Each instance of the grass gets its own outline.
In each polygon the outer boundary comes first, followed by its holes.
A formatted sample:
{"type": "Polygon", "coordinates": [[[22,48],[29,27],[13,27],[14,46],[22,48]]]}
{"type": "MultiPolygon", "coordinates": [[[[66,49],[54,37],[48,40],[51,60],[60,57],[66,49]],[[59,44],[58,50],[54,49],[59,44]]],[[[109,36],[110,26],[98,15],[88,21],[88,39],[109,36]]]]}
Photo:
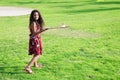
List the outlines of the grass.
{"type": "Polygon", "coordinates": [[[28,56],[27,54],[29,34],[28,26],[29,20],[28,22],[29,16],[29,15],[14,17],[0,17],[0,56],[1,54],[0,63],[0,80],[119,80],[120,78],[120,42],[120,22],[119,24],[120,19],[119,17],[120,11],[120,6],[119,8],[120,1],[118,0],[113,0],[115,1],[109,0],[100,1],[94,0],[68,0],[70,1],[58,0],[59,1],[54,0],[48,1],[50,0],[41,1],[35,0],[37,1],[29,0],[22,1],[14,0],[1,0],[0,2],[0,6],[12,6],[25,7],[32,8],[40,10],[44,18],[47,27],[48,26],[57,26],[64,22],[64,23],[69,25],[71,26],[67,29],[62,30],[52,30],[48,31],[43,34],[42,35],[43,43],[43,47],[44,53],[39,60],[40,63],[44,64],[44,68],[42,69],[36,69],[32,67],[32,68],[35,73],[32,75],[27,74],[23,69],[31,58],[33,56],[28,56]]]}

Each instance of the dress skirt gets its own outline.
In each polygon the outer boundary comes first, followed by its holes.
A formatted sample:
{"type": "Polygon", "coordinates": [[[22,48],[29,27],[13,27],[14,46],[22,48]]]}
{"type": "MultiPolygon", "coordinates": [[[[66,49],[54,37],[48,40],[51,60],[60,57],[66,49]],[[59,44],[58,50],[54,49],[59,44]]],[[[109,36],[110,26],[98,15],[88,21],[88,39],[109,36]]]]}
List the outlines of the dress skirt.
{"type": "Polygon", "coordinates": [[[31,55],[42,55],[42,44],[41,37],[38,35],[32,36],[30,35],[29,43],[29,47],[28,54],[31,55]]]}

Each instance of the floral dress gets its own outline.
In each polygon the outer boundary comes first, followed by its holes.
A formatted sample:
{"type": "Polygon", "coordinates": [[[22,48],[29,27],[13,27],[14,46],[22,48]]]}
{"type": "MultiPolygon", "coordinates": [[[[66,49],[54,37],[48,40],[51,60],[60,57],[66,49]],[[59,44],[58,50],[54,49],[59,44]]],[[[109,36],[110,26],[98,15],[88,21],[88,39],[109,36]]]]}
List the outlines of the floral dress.
{"type": "MultiPolygon", "coordinates": [[[[35,35],[32,35],[32,33],[33,33],[31,29],[30,30],[31,35],[30,33],[29,44],[29,51],[28,49],[29,55],[35,54],[33,55],[42,55],[42,45],[41,36],[39,34],[35,35]]],[[[36,25],[37,31],[40,31],[40,27],[38,25],[37,27],[36,25]]]]}

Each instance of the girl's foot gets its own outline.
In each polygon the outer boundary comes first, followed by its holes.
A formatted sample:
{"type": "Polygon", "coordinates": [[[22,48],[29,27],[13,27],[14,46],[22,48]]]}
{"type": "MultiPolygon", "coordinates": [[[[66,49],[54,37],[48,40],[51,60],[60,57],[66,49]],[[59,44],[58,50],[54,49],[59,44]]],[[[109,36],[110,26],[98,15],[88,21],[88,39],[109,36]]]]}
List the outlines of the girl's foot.
{"type": "Polygon", "coordinates": [[[29,68],[31,67],[25,67],[25,71],[26,71],[30,74],[32,74],[33,73],[31,69],[29,68]]]}
{"type": "Polygon", "coordinates": [[[34,67],[38,68],[42,68],[44,66],[41,64],[37,64],[39,65],[34,65],[34,67]]]}

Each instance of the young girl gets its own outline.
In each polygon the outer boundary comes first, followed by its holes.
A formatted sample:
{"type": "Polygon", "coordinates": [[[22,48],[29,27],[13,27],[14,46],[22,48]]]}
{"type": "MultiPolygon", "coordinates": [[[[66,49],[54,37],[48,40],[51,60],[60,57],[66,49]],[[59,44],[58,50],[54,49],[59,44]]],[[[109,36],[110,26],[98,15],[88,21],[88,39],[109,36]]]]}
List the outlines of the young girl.
{"type": "Polygon", "coordinates": [[[31,12],[29,25],[30,33],[29,45],[29,49],[28,52],[29,50],[29,55],[33,55],[33,57],[25,68],[25,69],[28,73],[32,74],[33,72],[30,67],[34,64],[34,67],[40,67],[37,63],[37,61],[40,56],[41,54],[42,56],[42,44],[41,37],[41,33],[49,29],[47,28],[43,29],[45,28],[43,28],[44,22],[42,17],[39,11],[38,10],[34,10],[31,12]]]}

